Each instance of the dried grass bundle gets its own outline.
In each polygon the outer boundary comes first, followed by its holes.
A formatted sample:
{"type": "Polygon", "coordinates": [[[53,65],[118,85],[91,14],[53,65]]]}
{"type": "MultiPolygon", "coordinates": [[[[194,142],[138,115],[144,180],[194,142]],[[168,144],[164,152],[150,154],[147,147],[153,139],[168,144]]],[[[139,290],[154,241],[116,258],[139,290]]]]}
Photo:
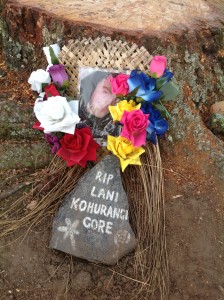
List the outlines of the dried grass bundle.
{"type": "Polygon", "coordinates": [[[158,144],[155,146],[148,143],[145,150],[146,150],[145,154],[141,156],[142,167],[130,166],[127,171],[123,175],[124,185],[129,199],[130,209],[130,216],[136,236],[138,240],[138,243],[134,259],[134,263],[136,278],[137,279],[145,283],[145,285],[141,285],[135,297],[141,299],[141,295],[144,295],[142,299],[150,299],[149,296],[159,292],[161,299],[166,299],[168,295],[168,281],[169,277],[168,268],[166,246],[165,219],[164,196],[164,187],[162,163],[158,144]]]}
{"type": "Polygon", "coordinates": [[[27,193],[20,197],[17,201],[13,202],[9,209],[1,215],[0,224],[1,229],[0,238],[2,238],[24,227],[30,226],[27,232],[28,235],[30,229],[31,229],[37,225],[42,221],[56,212],[66,194],[71,191],[71,190],[86,170],[78,166],[74,166],[73,168],[67,168],[64,161],[56,155],[49,166],[43,173],[40,179],[37,179],[36,183],[33,188],[27,193]],[[37,203],[35,207],[30,211],[25,209],[27,204],[31,199],[37,203]]]}

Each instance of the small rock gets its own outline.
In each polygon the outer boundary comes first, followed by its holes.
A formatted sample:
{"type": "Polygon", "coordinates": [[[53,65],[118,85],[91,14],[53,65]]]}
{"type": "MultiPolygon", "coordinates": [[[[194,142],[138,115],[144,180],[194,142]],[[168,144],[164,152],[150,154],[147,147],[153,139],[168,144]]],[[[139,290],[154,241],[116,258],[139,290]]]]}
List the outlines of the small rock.
{"type": "Polygon", "coordinates": [[[211,114],[219,114],[224,115],[224,101],[221,101],[217,102],[212,105],[210,110],[211,114]]]}
{"type": "Polygon", "coordinates": [[[74,290],[86,290],[92,283],[91,274],[88,272],[82,270],[77,274],[73,280],[72,285],[74,290]]]}
{"type": "Polygon", "coordinates": [[[33,210],[36,206],[37,205],[37,201],[36,200],[32,200],[27,206],[26,208],[29,210],[33,210]]]}
{"type": "Polygon", "coordinates": [[[219,133],[224,134],[224,115],[216,113],[216,114],[211,115],[210,120],[210,127],[215,133],[219,133]]]}

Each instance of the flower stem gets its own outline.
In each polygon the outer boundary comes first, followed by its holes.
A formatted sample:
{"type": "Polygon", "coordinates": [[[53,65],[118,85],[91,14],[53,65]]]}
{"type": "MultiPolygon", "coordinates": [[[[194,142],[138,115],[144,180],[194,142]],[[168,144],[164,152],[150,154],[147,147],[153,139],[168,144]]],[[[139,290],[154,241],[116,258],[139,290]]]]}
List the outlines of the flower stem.
{"type": "Polygon", "coordinates": [[[166,108],[161,101],[160,99],[159,102],[161,105],[162,107],[163,105],[163,109],[164,108],[166,113],[169,119],[171,116],[169,112],[168,112],[166,108]]]}

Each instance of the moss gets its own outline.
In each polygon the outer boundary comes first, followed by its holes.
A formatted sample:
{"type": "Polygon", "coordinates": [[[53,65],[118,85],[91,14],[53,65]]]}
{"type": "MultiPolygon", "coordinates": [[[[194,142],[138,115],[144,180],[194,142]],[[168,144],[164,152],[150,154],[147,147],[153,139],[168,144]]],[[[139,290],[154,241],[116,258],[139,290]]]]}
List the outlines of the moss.
{"type": "Polygon", "coordinates": [[[210,128],[215,132],[224,134],[224,115],[218,114],[213,114],[212,116],[211,114],[210,123],[210,128]]]}
{"type": "Polygon", "coordinates": [[[33,63],[35,65],[37,58],[35,51],[35,46],[29,42],[22,44],[19,42],[14,40],[9,36],[6,28],[7,28],[5,21],[2,21],[1,32],[5,61],[7,62],[11,69],[18,69],[26,67],[32,67],[33,63]],[[32,66],[30,63],[32,60],[32,66]]]}
{"type": "Polygon", "coordinates": [[[49,163],[51,156],[49,149],[49,147],[46,143],[36,142],[29,143],[23,142],[18,143],[14,141],[0,144],[0,156],[1,157],[0,164],[0,170],[12,169],[17,168],[30,168],[34,169],[42,167],[49,163]]]}
{"type": "Polygon", "coordinates": [[[22,107],[12,102],[2,101],[0,108],[0,118],[1,122],[0,131],[0,139],[15,139],[19,140],[24,139],[36,139],[43,136],[39,131],[32,129],[35,119],[32,110],[25,107],[22,107]]]}
{"type": "Polygon", "coordinates": [[[62,22],[54,21],[52,21],[50,25],[50,30],[47,25],[44,26],[42,30],[42,41],[43,45],[49,45],[55,43],[60,43],[60,42],[62,39],[64,30],[64,26],[62,22]]]}

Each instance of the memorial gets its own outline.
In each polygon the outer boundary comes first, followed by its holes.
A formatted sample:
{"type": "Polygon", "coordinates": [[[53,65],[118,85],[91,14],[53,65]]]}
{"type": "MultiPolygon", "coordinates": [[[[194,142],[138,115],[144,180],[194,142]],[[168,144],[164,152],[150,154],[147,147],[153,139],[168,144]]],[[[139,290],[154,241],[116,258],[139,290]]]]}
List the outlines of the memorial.
{"type": "Polygon", "coordinates": [[[59,250],[90,261],[111,265],[117,263],[118,259],[135,249],[137,241],[129,223],[129,206],[127,197],[122,185],[118,158],[111,156],[106,156],[103,160],[94,167],[81,178],[72,192],[66,197],[55,218],[53,225],[53,232],[50,246],[55,249],[59,250]]]}

